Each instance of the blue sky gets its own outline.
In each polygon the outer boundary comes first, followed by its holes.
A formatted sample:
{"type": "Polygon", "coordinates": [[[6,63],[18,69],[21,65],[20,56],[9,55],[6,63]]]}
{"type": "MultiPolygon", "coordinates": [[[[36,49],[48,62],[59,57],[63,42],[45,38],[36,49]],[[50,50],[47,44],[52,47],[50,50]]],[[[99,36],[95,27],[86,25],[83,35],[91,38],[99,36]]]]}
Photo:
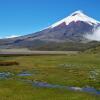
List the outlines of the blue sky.
{"type": "Polygon", "coordinates": [[[23,35],[32,33],[40,30],[54,23],[67,16],[71,13],[77,10],[81,10],[88,15],[100,21],[100,0],[0,0],[0,37],[5,37],[13,35],[23,35]]]}

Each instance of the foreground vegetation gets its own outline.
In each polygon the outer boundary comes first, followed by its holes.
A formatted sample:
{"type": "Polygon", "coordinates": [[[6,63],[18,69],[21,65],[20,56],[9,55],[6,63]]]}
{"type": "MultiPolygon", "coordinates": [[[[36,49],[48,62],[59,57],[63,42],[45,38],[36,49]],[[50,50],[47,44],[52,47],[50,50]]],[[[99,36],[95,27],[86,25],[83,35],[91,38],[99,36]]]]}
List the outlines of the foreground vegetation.
{"type": "Polygon", "coordinates": [[[79,99],[84,100],[98,100],[100,99],[99,96],[93,95],[95,96],[90,95],[90,94],[75,92],[65,90],[59,89],[44,88],[34,87],[30,86],[32,85],[26,84],[24,83],[19,81],[13,80],[4,80],[0,81],[0,100],[81,100],[79,99]]]}
{"type": "Polygon", "coordinates": [[[83,54],[79,53],[81,54],[59,55],[42,55],[22,56],[1,56],[0,58],[0,62],[14,62],[18,63],[18,65],[0,66],[0,72],[8,72],[15,73],[13,74],[15,75],[8,79],[1,79],[0,82],[0,100],[44,100],[88,100],[100,100],[100,96],[95,94],[78,92],[73,91],[69,91],[65,89],[44,88],[36,87],[21,81],[18,80],[21,79],[26,79],[34,81],[47,82],[47,83],[63,85],[68,86],[84,87],[88,87],[88,86],[96,88],[98,90],[100,90],[100,56],[97,54],[86,54],[88,53],[83,54]],[[33,74],[30,76],[16,76],[16,74],[23,72],[25,71],[27,71],[33,74]]]}

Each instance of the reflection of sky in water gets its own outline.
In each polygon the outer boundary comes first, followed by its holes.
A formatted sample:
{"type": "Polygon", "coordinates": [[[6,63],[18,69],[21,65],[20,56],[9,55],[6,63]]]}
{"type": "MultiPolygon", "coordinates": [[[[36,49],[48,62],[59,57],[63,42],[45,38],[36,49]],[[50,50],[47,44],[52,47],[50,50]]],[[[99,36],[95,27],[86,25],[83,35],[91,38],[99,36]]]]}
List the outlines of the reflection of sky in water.
{"type": "Polygon", "coordinates": [[[0,72],[0,79],[6,78],[12,75],[10,74],[12,73],[7,72],[0,72]]]}
{"type": "Polygon", "coordinates": [[[20,76],[31,76],[32,74],[31,73],[26,71],[27,72],[22,72],[19,74],[17,75],[20,76]]]}
{"type": "Polygon", "coordinates": [[[84,87],[82,88],[78,87],[64,86],[51,84],[42,82],[33,82],[33,86],[43,87],[50,88],[59,88],[66,89],[74,91],[78,91],[90,93],[96,94],[100,95],[100,91],[98,91],[94,88],[90,87],[84,87]]]}
{"type": "MultiPolygon", "coordinates": [[[[98,92],[95,88],[89,87],[82,87],[84,88],[79,87],[67,86],[58,85],[54,84],[50,84],[45,82],[39,82],[37,81],[33,82],[30,80],[23,80],[26,82],[30,83],[31,82],[33,86],[41,87],[48,88],[58,88],[65,89],[69,90],[76,91],[84,92],[91,93],[95,94],[100,95],[100,91],[98,89],[98,92]]],[[[13,75],[15,74],[8,72],[0,72],[0,79],[6,79],[12,76],[13,75]]],[[[32,76],[32,73],[31,73],[27,71],[23,72],[20,73],[16,75],[18,76],[32,76]]]]}

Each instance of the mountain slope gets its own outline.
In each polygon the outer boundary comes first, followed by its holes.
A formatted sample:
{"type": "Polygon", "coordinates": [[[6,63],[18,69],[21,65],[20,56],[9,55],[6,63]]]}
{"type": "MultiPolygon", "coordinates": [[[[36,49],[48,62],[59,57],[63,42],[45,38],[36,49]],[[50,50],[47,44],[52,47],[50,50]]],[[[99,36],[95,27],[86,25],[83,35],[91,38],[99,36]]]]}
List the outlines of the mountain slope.
{"type": "Polygon", "coordinates": [[[53,44],[53,43],[58,45],[58,44],[60,45],[68,43],[73,43],[74,41],[76,45],[79,42],[83,43],[87,43],[89,41],[83,36],[86,35],[88,32],[88,34],[92,34],[94,30],[100,26],[100,22],[95,20],[96,19],[91,18],[84,14],[80,11],[77,11],[73,13],[67,17],[60,21],[58,21],[58,22],[43,30],[42,31],[27,35],[9,39],[4,39],[0,40],[0,48],[23,48],[23,47],[35,49],[42,48],[46,49],[43,47],[47,46],[48,47],[53,44]]]}

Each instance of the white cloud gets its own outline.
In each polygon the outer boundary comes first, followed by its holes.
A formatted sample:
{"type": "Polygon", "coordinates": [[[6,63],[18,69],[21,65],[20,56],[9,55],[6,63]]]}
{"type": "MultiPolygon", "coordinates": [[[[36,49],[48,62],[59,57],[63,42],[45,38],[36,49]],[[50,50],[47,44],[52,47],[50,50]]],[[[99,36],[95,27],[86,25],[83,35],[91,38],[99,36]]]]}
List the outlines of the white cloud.
{"type": "Polygon", "coordinates": [[[9,36],[4,37],[6,38],[12,38],[19,37],[19,35],[13,35],[9,36]]]}
{"type": "Polygon", "coordinates": [[[19,37],[21,35],[9,35],[11,36],[0,37],[0,39],[12,38],[19,37]]]}
{"type": "Polygon", "coordinates": [[[93,40],[100,41],[100,27],[94,31],[93,34],[89,34],[85,35],[86,38],[90,40],[93,40]]]}

